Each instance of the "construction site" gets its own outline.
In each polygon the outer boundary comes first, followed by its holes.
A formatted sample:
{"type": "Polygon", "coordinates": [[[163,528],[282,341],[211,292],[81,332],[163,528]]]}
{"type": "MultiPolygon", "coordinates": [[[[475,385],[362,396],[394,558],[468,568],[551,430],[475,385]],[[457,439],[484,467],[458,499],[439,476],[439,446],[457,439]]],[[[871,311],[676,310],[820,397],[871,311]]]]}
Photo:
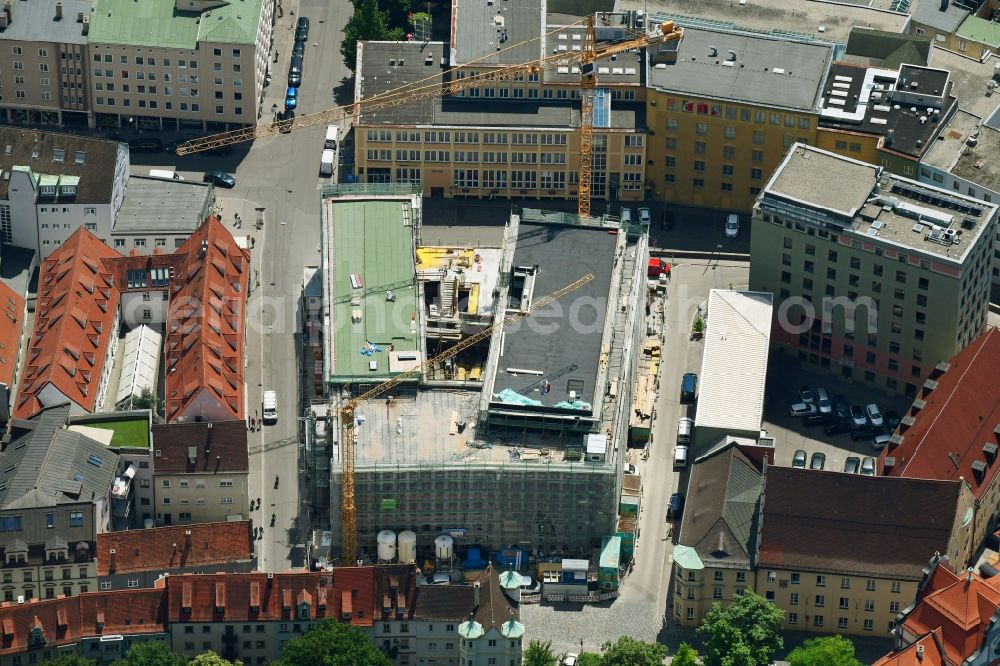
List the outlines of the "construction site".
{"type": "MultiPolygon", "coordinates": [[[[612,218],[596,218],[526,209],[511,213],[500,247],[423,247],[420,242],[420,196],[390,185],[325,188],[323,193],[324,371],[332,398],[331,413],[343,413],[343,403],[403,371],[407,377],[377,397],[351,407],[351,421],[334,428],[330,488],[344,487],[344,433],[353,438],[353,472],[357,559],[376,561],[379,531],[413,531],[419,552],[430,552],[441,534],[452,537],[457,555],[470,546],[490,551],[511,546],[534,552],[587,556],[616,530],[638,352],[645,331],[646,237],[642,229],[612,218]]],[[[331,557],[339,557],[342,493],[331,492],[331,557]]]]}

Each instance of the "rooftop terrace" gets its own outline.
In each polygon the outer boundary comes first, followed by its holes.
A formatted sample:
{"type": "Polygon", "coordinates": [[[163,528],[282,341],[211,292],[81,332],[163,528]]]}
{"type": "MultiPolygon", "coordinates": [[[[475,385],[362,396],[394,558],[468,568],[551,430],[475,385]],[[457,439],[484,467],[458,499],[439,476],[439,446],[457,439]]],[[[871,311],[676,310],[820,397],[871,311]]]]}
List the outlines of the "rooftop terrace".
{"type": "Polygon", "coordinates": [[[952,86],[952,93],[957,99],[960,108],[982,118],[988,118],[1000,104],[1000,95],[987,95],[988,90],[987,85],[992,79],[994,72],[993,66],[996,60],[992,59],[982,62],[939,48],[931,48],[930,66],[950,71],[952,86]]]}
{"type": "Polygon", "coordinates": [[[422,356],[415,316],[418,309],[414,263],[413,226],[419,223],[420,195],[358,196],[326,196],[323,200],[324,261],[330,263],[325,291],[333,327],[328,351],[329,373],[337,381],[368,381],[386,378],[409,367],[422,356]],[[402,352],[411,352],[412,360],[400,356],[402,352]]]}
{"type": "Polygon", "coordinates": [[[951,170],[953,174],[979,184],[996,192],[1000,192],[1000,131],[987,126],[980,127],[976,146],[967,146],[955,162],[951,170]]]}
{"type": "Polygon", "coordinates": [[[966,146],[966,140],[974,132],[981,122],[980,118],[963,110],[958,109],[933,141],[921,160],[921,164],[926,164],[944,170],[949,170],[959,158],[966,146]]]}

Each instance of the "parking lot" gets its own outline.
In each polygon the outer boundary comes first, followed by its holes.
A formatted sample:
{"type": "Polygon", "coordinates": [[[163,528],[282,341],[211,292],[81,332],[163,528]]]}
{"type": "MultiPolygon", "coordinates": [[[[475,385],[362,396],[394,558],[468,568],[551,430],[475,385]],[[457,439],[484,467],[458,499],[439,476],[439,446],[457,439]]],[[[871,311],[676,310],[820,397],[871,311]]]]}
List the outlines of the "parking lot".
{"type": "Polygon", "coordinates": [[[849,404],[863,407],[874,401],[884,413],[891,411],[904,415],[912,400],[900,394],[890,394],[859,382],[847,382],[831,374],[803,367],[790,358],[772,350],[772,355],[769,363],[764,414],[764,427],[775,440],[775,463],[782,466],[791,466],[795,451],[802,448],[807,454],[807,463],[817,451],[826,455],[824,470],[843,471],[846,458],[851,457],[879,456],[872,446],[873,436],[865,436],[853,441],[849,432],[827,436],[822,425],[806,425],[804,418],[789,416],[789,406],[800,401],[798,387],[805,385],[815,390],[821,387],[826,390],[831,400],[838,395],[843,395],[849,404]]]}

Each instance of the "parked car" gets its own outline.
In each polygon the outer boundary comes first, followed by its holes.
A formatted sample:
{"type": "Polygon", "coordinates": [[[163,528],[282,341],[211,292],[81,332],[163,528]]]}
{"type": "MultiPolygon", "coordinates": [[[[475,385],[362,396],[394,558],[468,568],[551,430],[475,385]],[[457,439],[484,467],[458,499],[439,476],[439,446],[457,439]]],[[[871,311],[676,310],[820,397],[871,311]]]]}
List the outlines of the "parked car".
{"type": "Polygon", "coordinates": [[[163,144],[159,139],[153,138],[144,138],[140,139],[135,139],[128,142],[129,147],[131,152],[144,152],[148,153],[159,152],[163,151],[163,144]]]}
{"type": "Polygon", "coordinates": [[[806,450],[799,449],[794,452],[792,463],[792,466],[796,468],[803,468],[806,466],[807,456],[806,450]]]}
{"type": "Polygon", "coordinates": [[[563,659],[562,666],[576,666],[578,658],[578,653],[567,653],[563,659]]]}
{"type": "Polygon", "coordinates": [[[685,373],[682,377],[680,397],[682,403],[689,403],[695,401],[697,393],[697,373],[685,373]]]}
{"type": "Polygon", "coordinates": [[[300,16],[297,21],[295,35],[295,42],[305,42],[308,40],[309,28],[309,18],[302,16],[300,16]]]}
{"type": "Polygon", "coordinates": [[[877,404],[872,403],[867,405],[866,410],[867,416],[873,425],[880,427],[884,425],[884,421],[883,416],[877,404]]]}
{"type": "Polygon", "coordinates": [[[426,575],[425,584],[430,585],[447,585],[451,582],[448,574],[442,573],[435,573],[435,574],[426,575]]]}
{"type": "Polygon", "coordinates": [[[290,69],[288,76],[288,86],[291,87],[296,88],[300,86],[302,81],[302,76],[301,69],[290,69]]]}
{"type": "Polygon", "coordinates": [[[901,421],[900,415],[896,411],[889,410],[884,413],[883,416],[885,420],[885,424],[888,431],[893,432],[897,429],[901,421]]]}
{"type": "Polygon", "coordinates": [[[851,474],[855,474],[860,471],[861,461],[860,457],[854,456],[849,456],[845,461],[843,472],[851,474]]]}
{"type": "Polygon", "coordinates": [[[811,457],[810,462],[810,469],[815,470],[823,470],[825,467],[825,463],[826,457],[824,453],[820,452],[814,452],[811,457]]]}
{"type": "Polygon", "coordinates": [[[815,400],[815,396],[811,388],[805,385],[804,385],[799,388],[799,394],[800,402],[807,404],[814,404],[815,400]]]}
{"type": "Polygon", "coordinates": [[[668,518],[679,519],[683,510],[684,502],[684,495],[681,493],[673,493],[668,500],[667,515],[668,518]]]}
{"type": "Polygon", "coordinates": [[[791,416],[808,416],[816,413],[817,409],[815,405],[801,402],[791,405],[789,412],[791,416]]]}
{"type": "Polygon", "coordinates": [[[833,400],[833,404],[834,412],[841,418],[845,420],[850,419],[850,406],[845,396],[841,395],[836,395],[833,400]]]}
{"type": "Polygon", "coordinates": [[[651,220],[651,212],[649,208],[642,207],[638,209],[639,219],[644,224],[650,224],[651,220]]]}
{"type": "Polygon", "coordinates": [[[233,188],[236,183],[235,177],[230,174],[220,171],[210,171],[203,174],[203,182],[207,182],[217,186],[229,189],[233,188]]]}
{"type": "Polygon", "coordinates": [[[297,92],[297,88],[289,86],[286,91],[285,106],[286,110],[296,109],[297,105],[297,101],[298,97],[297,92]]]}
{"type": "Polygon", "coordinates": [[[804,426],[815,426],[827,424],[829,421],[829,416],[821,413],[816,413],[805,416],[803,420],[804,426]]]}
{"type": "Polygon", "coordinates": [[[848,432],[850,429],[849,423],[845,419],[838,417],[834,417],[834,420],[830,422],[823,428],[826,435],[831,436],[848,432]]]}
{"type": "Polygon", "coordinates": [[[833,412],[833,404],[824,388],[821,387],[816,390],[816,403],[820,413],[826,415],[831,415],[833,412]]]}
{"type": "Polygon", "coordinates": [[[859,405],[853,404],[849,409],[852,422],[855,427],[860,427],[865,426],[868,422],[867,416],[864,409],[859,405]]]}
{"type": "Polygon", "coordinates": [[[739,233],[739,217],[735,214],[729,214],[725,226],[725,236],[728,238],[736,238],[739,233]]]}
{"type": "Polygon", "coordinates": [[[874,476],[875,474],[876,463],[875,458],[870,456],[863,457],[860,474],[868,476],[874,476]]]}
{"type": "Polygon", "coordinates": [[[872,442],[872,446],[874,450],[880,451],[885,448],[888,444],[891,436],[886,434],[881,434],[874,437],[872,442]]]}
{"type": "Polygon", "coordinates": [[[883,430],[880,426],[876,426],[866,423],[865,425],[854,428],[851,432],[851,437],[854,442],[868,437],[873,437],[882,434],[883,430]]]}
{"type": "Polygon", "coordinates": [[[305,43],[301,41],[296,41],[293,46],[292,57],[303,57],[305,50],[305,43]]]}

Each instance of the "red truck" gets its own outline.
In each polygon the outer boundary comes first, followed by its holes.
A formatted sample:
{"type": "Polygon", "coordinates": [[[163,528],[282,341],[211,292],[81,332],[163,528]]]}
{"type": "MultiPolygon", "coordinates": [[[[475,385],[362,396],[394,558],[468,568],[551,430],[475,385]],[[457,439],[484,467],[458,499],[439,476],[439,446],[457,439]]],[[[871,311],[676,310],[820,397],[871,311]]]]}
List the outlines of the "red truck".
{"type": "Polygon", "coordinates": [[[671,269],[670,265],[664,260],[660,258],[652,257],[648,259],[647,278],[658,279],[661,275],[665,275],[669,278],[671,269]]]}

